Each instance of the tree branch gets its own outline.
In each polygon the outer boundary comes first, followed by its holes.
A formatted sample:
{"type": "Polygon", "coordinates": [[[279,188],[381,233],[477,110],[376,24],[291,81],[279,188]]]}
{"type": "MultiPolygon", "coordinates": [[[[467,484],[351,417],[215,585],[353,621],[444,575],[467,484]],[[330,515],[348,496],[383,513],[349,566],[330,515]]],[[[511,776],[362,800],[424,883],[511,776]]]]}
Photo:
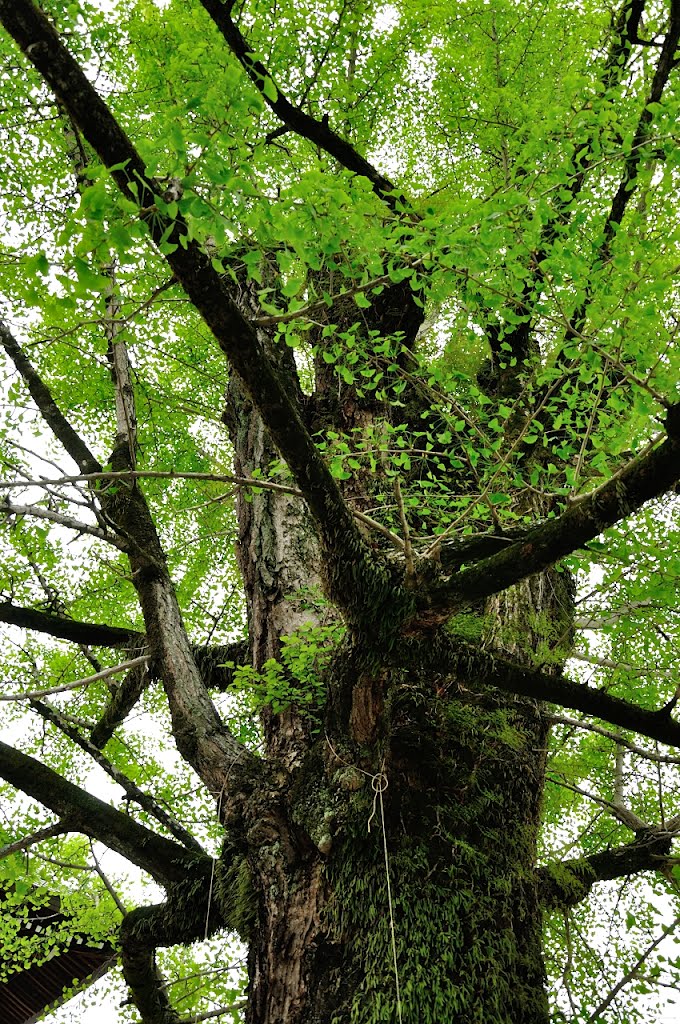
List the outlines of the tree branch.
{"type": "Polygon", "coordinates": [[[9,702],[29,700],[67,691],[89,685],[96,681],[101,680],[126,671],[131,668],[141,667],[146,669],[149,659],[148,654],[115,666],[109,667],[91,675],[72,682],[35,691],[13,694],[0,694],[0,701],[9,702]]]}
{"type": "Polygon", "coordinates": [[[0,342],[23,379],[44,421],[83,473],[100,472],[102,467],[79,435],[73,428],[58,407],[50,391],[41,378],[4,322],[0,320],[0,342]]]}
{"type": "Polygon", "coordinates": [[[67,819],[71,830],[80,832],[98,840],[147,872],[162,885],[180,882],[201,872],[210,861],[208,857],[189,852],[177,843],[156,834],[65,779],[50,768],[24,753],[0,741],[0,777],[17,789],[37,800],[56,814],[67,819]]]}
{"type": "Polygon", "coordinates": [[[565,725],[569,727],[581,729],[593,732],[610,740],[614,743],[647,760],[660,764],[667,764],[680,765],[680,757],[669,755],[665,755],[650,751],[626,739],[618,733],[596,725],[592,723],[571,719],[565,716],[551,715],[550,719],[552,723],[565,725]]]}
{"type": "Polygon", "coordinates": [[[528,668],[454,639],[441,631],[430,637],[403,639],[395,644],[389,655],[391,663],[402,667],[418,663],[424,672],[449,673],[473,692],[483,685],[576,710],[674,747],[680,747],[680,723],[675,721],[663,710],[651,711],[597,689],[572,681],[561,675],[550,675],[537,669],[528,668]]]}
{"type": "Polygon", "coordinates": [[[645,144],[648,140],[649,128],[654,116],[653,105],[659,103],[675,63],[675,57],[680,39],[680,6],[676,0],[671,0],[669,23],[657,64],[651,87],[634,136],[632,141],[630,154],[626,161],[623,176],[612,202],[611,210],[604,229],[604,243],[607,247],[615,235],[616,227],[621,223],[627,206],[635,190],[635,183],[645,144]]]}
{"type": "Polygon", "coordinates": [[[124,551],[127,549],[125,542],[118,538],[109,534],[100,528],[87,524],[61,513],[35,505],[18,505],[10,503],[9,499],[0,500],[0,513],[9,516],[28,516],[47,520],[58,524],[78,533],[93,536],[124,551]]]}
{"type": "Polygon", "coordinates": [[[128,799],[135,802],[150,814],[185,847],[201,855],[205,855],[205,851],[193,836],[148,794],[143,791],[129,778],[106,758],[97,747],[62,717],[57,708],[38,700],[31,700],[31,706],[46,720],[52,722],[59,730],[84,751],[123,789],[128,799]]]}
{"type": "MultiPolygon", "coordinates": [[[[650,610],[662,610],[663,606],[651,599],[642,599],[640,600],[626,603],[617,608],[608,610],[605,614],[594,612],[590,615],[586,614],[577,616],[574,621],[575,628],[581,630],[597,630],[611,626],[623,618],[627,618],[639,611],[650,610]]],[[[580,657],[595,664],[603,663],[583,656],[575,655],[574,657],[580,657]]],[[[615,663],[610,663],[607,667],[617,667],[615,663]]],[[[630,666],[620,666],[631,670],[636,671],[630,666]]],[[[649,671],[647,668],[639,671],[649,671]]]]}
{"type": "Polygon", "coordinates": [[[603,1019],[603,1015],[621,990],[638,976],[641,968],[655,950],[680,924],[680,916],[677,916],[670,924],[663,927],[660,934],[650,943],[626,972],[622,976],[607,995],[596,1007],[590,1016],[585,1020],[584,1024],[597,1024],[603,1019]]]}
{"type": "Polygon", "coordinates": [[[615,818],[631,831],[637,832],[649,826],[632,811],[621,803],[608,801],[578,786],[572,784],[563,779],[548,775],[546,779],[550,783],[564,788],[602,806],[615,818]]]}
{"type": "Polygon", "coordinates": [[[126,915],[120,929],[121,959],[125,980],[129,987],[133,1003],[138,1009],[144,1024],[178,1024],[180,1017],[169,1002],[166,983],[158,971],[155,960],[155,948],[179,944],[186,945],[194,941],[208,938],[221,928],[228,926],[217,907],[208,875],[200,884],[195,882],[182,886],[174,886],[169,890],[167,902],[151,906],[136,908],[126,915]]]}
{"type": "MultiPolygon", "coordinates": [[[[0,621],[27,629],[40,632],[81,645],[91,646],[128,647],[131,652],[144,651],[147,639],[144,634],[131,629],[73,620],[60,616],[15,605],[10,602],[0,602],[0,621]]],[[[117,727],[121,725],[141,695],[150,678],[145,666],[141,663],[130,671],[112,693],[108,707],[91,733],[91,743],[100,750],[104,747],[117,727]]],[[[195,646],[192,650],[206,687],[222,692],[227,690],[233,682],[233,671],[225,667],[226,662],[241,664],[247,661],[249,656],[248,641],[243,640],[215,647],[195,646]]]]}
{"type": "Polygon", "coordinates": [[[397,192],[393,183],[379,172],[346,141],[329,128],[327,115],[318,121],[290,102],[275,83],[263,63],[256,58],[247,42],[231,17],[232,3],[225,4],[219,0],[201,0],[201,4],[213,21],[227,44],[266,103],[289,130],[311,142],[336,160],[349,171],[365,177],[371,182],[374,192],[394,211],[404,207],[407,200],[397,192]]]}
{"type": "MultiPolygon", "coordinates": [[[[325,581],[329,595],[352,624],[380,633],[387,622],[394,621],[394,605],[399,603],[387,574],[361,536],[333,478],[302,421],[301,414],[271,362],[267,359],[262,337],[245,318],[229,292],[225,277],[216,272],[208,255],[189,236],[182,216],[168,217],[162,187],[146,174],[145,165],[131,142],[44,15],[30,0],[0,0],[0,21],[45,80],[110,172],[123,194],[138,205],[140,216],[181,284],[246,387],[274,441],[303,494],[318,533],[324,558],[325,581]]],[[[403,607],[411,607],[411,598],[404,593],[400,599],[403,607]]]]}
{"type": "Polygon", "coordinates": [[[671,851],[673,835],[665,830],[649,829],[640,832],[634,841],[626,845],[584,857],[554,862],[538,869],[536,873],[541,901],[546,909],[574,906],[587,896],[593,884],[600,882],[660,869],[671,851]]]}
{"type": "Polygon", "coordinates": [[[18,852],[22,852],[34,845],[50,838],[65,834],[69,831],[69,824],[63,820],[45,827],[21,839],[11,842],[0,848],[0,860],[18,852]]]}
{"type": "Polygon", "coordinates": [[[123,724],[130,712],[134,707],[151,680],[151,674],[141,666],[129,672],[118,687],[112,692],[107,706],[100,719],[91,730],[90,741],[96,749],[103,749],[111,738],[116,728],[123,724]]]}
{"type": "Polygon", "coordinates": [[[667,439],[657,448],[634,460],[613,479],[569,507],[559,516],[527,531],[523,538],[507,546],[499,552],[427,588],[423,582],[418,599],[418,612],[408,629],[440,624],[457,611],[505,589],[528,577],[546,569],[594,539],[606,529],[621,521],[650,501],[669,491],[680,478],[680,403],[669,408],[666,420],[667,439]]]}
{"type": "Polygon", "coordinates": [[[139,1012],[143,1024],[178,1024],[180,1017],[170,1004],[167,993],[166,983],[158,969],[155,957],[156,944],[143,939],[139,936],[139,923],[148,924],[150,910],[157,911],[159,915],[164,905],[152,908],[139,908],[130,912],[123,920],[120,931],[121,947],[121,963],[125,980],[129,988],[131,1000],[139,1012]]]}
{"type": "Polygon", "coordinates": [[[0,605],[0,621],[23,628],[40,632],[81,645],[91,646],[120,647],[131,645],[139,645],[144,639],[144,634],[130,629],[95,623],[89,623],[68,619],[61,616],[15,605],[10,601],[2,601],[0,605]]]}

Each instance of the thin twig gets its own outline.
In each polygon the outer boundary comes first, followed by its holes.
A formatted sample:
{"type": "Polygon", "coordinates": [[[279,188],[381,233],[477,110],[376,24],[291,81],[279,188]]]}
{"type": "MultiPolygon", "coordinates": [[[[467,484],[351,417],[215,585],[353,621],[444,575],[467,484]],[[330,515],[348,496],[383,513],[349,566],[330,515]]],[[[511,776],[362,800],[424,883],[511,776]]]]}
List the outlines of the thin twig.
{"type": "Polygon", "coordinates": [[[403,534],[403,547],[406,566],[406,573],[408,577],[413,576],[414,571],[413,552],[410,536],[409,528],[404,505],[399,478],[397,476],[394,481],[394,488],[403,534]]]}
{"type": "Polygon", "coordinates": [[[604,807],[623,824],[634,832],[639,832],[649,826],[633,812],[629,809],[620,805],[610,802],[564,780],[556,778],[552,776],[547,776],[547,780],[554,784],[567,789],[592,801],[604,807]]]}
{"type": "Polygon", "coordinates": [[[90,838],[90,848],[95,870],[115,904],[120,913],[123,918],[127,916],[127,911],[110,881],[103,871],[95,854],[92,840],[90,838]]]}
{"type": "Polygon", "coordinates": [[[601,735],[641,757],[656,763],[680,765],[680,757],[650,752],[624,738],[619,734],[613,731],[589,722],[575,720],[565,716],[557,715],[551,715],[549,720],[553,723],[560,724],[593,732],[601,735]]]}
{"type": "MultiPolygon", "coordinates": [[[[9,481],[0,481],[0,490],[6,490],[33,486],[45,488],[53,486],[98,480],[110,482],[143,479],[181,479],[227,483],[237,486],[273,491],[303,498],[302,492],[294,487],[256,478],[239,477],[228,474],[216,474],[205,472],[157,471],[146,471],[131,470],[114,472],[101,472],[68,476],[64,476],[58,479],[29,479],[9,481]]],[[[397,535],[375,520],[357,510],[350,509],[351,516],[385,536],[399,551],[404,549],[403,541],[397,535]]]]}
{"type": "Polygon", "coordinates": [[[656,938],[638,958],[635,962],[610,991],[606,998],[602,1000],[590,1016],[586,1019],[585,1024],[592,1024],[601,1019],[603,1013],[611,1004],[620,991],[636,977],[641,967],[663,940],[671,934],[680,923],[680,915],[672,923],[664,927],[660,936],[656,938]]]}

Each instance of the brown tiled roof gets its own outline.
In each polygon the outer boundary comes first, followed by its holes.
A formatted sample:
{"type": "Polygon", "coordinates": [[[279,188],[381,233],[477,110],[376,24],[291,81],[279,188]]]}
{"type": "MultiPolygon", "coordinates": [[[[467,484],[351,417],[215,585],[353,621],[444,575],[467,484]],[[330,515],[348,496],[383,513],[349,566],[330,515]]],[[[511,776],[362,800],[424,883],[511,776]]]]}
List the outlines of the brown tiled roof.
{"type": "MultiPolygon", "coordinates": [[[[67,991],[84,987],[105,973],[116,961],[116,954],[109,942],[97,943],[79,936],[74,936],[66,946],[56,951],[47,961],[10,974],[4,981],[0,979],[0,1024],[33,1024],[48,1007],[57,1005],[62,1002],[67,991]]],[[[51,924],[61,924],[68,918],[59,912],[59,900],[54,897],[38,908],[31,907],[29,917],[21,929],[22,934],[30,935],[31,931],[42,931],[51,924]]]]}

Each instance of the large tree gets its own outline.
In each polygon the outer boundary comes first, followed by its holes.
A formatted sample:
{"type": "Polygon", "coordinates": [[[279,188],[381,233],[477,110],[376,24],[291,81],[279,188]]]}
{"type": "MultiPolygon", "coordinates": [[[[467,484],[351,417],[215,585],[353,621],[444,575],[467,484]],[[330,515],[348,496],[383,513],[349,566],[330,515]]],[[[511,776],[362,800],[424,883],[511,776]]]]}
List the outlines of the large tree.
{"type": "MultiPolygon", "coordinates": [[[[675,720],[680,453],[678,321],[678,0],[485,2],[193,0],[98,2],[2,0],[2,348],[6,357],[1,425],[3,559],[0,619],[8,625],[1,696],[9,730],[0,746],[7,899],[17,905],[30,883],[61,895],[81,930],[115,931],[131,1005],[120,1016],[156,1024],[241,1012],[249,1024],[367,1024],[380,1021],[545,1024],[549,1018],[632,1021],[648,1009],[632,995],[676,982],[677,960],[661,954],[677,894],[673,849],[680,809],[671,774],[680,761],[680,724],[675,720]],[[165,891],[139,905],[100,862],[104,843],[165,891]],[[223,982],[228,935],[247,943],[247,991],[223,982]],[[209,939],[221,970],[204,965],[190,984],[191,943],[209,939]],[[119,788],[95,795],[104,771],[119,788]]],[[[16,929],[5,947],[28,957],[16,929]]]]}

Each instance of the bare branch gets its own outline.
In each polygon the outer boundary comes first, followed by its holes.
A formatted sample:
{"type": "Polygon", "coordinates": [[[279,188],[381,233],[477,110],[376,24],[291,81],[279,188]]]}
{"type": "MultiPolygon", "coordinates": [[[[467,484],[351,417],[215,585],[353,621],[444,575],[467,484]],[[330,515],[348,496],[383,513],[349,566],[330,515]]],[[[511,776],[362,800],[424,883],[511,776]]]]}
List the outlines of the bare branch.
{"type": "Polygon", "coordinates": [[[183,1019],[179,1024],[199,1024],[204,1021],[212,1019],[229,1014],[236,1014],[245,1009],[248,1005],[248,1001],[244,1000],[235,1003],[229,1006],[222,1006],[215,1010],[194,1015],[190,1018],[183,1019]]]}
{"type": "Polygon", "coordinates": [[[98,874],[103,884],[123,918],[127,915],[127,911],[125,907],[112,884],[102,869],[94,851],[94,844],[90,840],[90,851],[96,873],[98,874]]]}
{"type": "Polygon", "coordinates": [[[620,734],[589,722],[581,721],[558,715],[551,715],[551,722],[593,732],[602,736],[623,747],[639,756],[655,763],[680,765],[680,757],[669,755],[665,755],[649,751],[626,739],[620,734]]]}
{"type": "Polygon", "coordinates": [[[609,801],[589,792],[581,787],[568,783],[566,780],[547,775],[547,780],[598,804],[606,809],[613,816],[633,832],[638,832],[650,827],[633,812],[620,803],[609,801]]]}
{"type": "MultiPolygon", "coordinates": [[[[574,621],[575,628],[582,630],[598,630],[612,625],[624,618],[628,618],[636,612],[649,609],[666,610],[663,606],[650,599],[642,599],[638,601],[626,603],[617,608],[609,610],[604,614],[598,612],[577,616],[574,621]]],[[[584,656],[572,655],[583,660],[593,661],[584,656]]],[[[611,663],[608,667],[617,667],[615,663],[611,663]]],[[[596,664],[601,662],[592,662],[596,664]]]]}
{"type": "Polygon", "coordinates": [[[152,797],[141,789],[121,771],[90,741],[84,737],[64,719],[57,708],[37,700],[32,700],[31,705],[44,719],[51,722],[66,736],[89,755],[124,791],[128,799],[135,802],[150,814],[180,842],[187,848],[201,854],[205,854],[204,850],[192,835],[182,826],[152,797]]]}
{"type": "Polygon", "coordinates": [[[586,1019],[585,1024],[593,1024],[600,1021],[604,1012],[611,1004],[622,989],[637,977],[641,968],[655,950],[680,924],[680,915],[669,924],[663,927],[660,935],[651,942],[630,968],[613,987],[604,1000],[602,1000],[590,1016],[586,1019]]]}
{"type": "Polygon", "coordinates": [[[81,534],[93,536],[124,551],[127,549],[126,543],[119,538],[111,535],[98,527],[87,524],[61,513],[35,505],[19,505],[11,503],[6,499],[0,502],[0,513],[9,516],[28,516],[50,521],[81,534]]]}
{"type": "Polygon", "coordinates": [[[120,298],[116,281],[115,262],[104,268],[109,283],[106,295],[106,314],[104,326],[115,389],[116,422],[117,426],[116,448],[125,447],[129,468],[134,469],[136,464],[137,440],[137,421],[133,386],[131,381],[129,357],[125,340],[121,335],[123,324],[120,318],[120,298]]]}
{"type": "Polygon", "coordinates": [[[89,685],[94,682],[125,672],[132,668],[143,665],[147,665],[149,661],[149,656],[145,655],[103,670],[84,678],[65,684],[36,691],[31,691],[18,694],[0,694],[0,701],[10,702],[36,699],[54,694],[68,691],[89,685]]]}

